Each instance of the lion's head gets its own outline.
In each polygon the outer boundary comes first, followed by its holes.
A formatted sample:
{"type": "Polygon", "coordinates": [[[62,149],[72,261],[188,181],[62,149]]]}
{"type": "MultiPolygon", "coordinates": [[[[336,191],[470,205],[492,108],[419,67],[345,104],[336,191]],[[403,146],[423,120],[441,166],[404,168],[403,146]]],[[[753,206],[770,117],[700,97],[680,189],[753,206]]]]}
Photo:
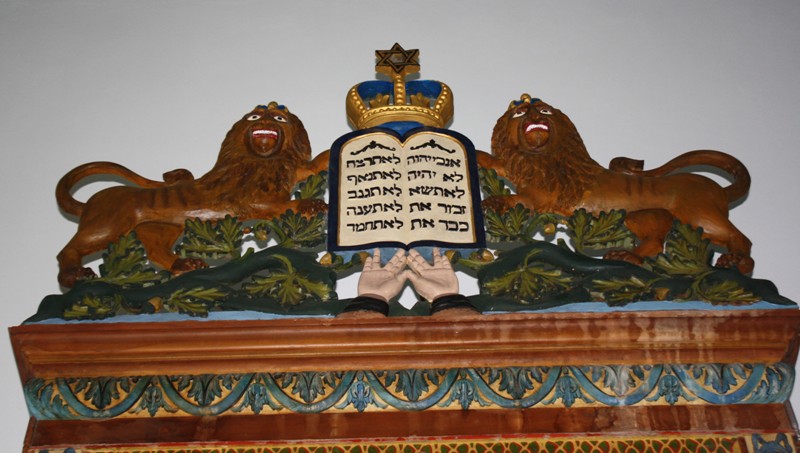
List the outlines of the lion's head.
{"type": "Polygon", "coordinates": [[[521,153],[532,155],[542,155],[550,153],[558,153],[568,150],[582,151],[586,155],[585,148],[576,128],[569,118],[559,110],[536,98],[532,98],[528,95],[523,95],[519,101],[513,101],[506,112],[499,118],[493,132],[492,147],[496,156],[502,159],[502,153],[508,152],[521,153]]]}
{"type": "Polygon", "coordinates": [[[300,162],[310,161],[311,155],[311,148],[307,133],[301,121],[284,106],[272,102],[267,105],[259,105],[234,124],[224,139],[216,164],[208,176],[211,184],[227,184],[233,181],[237,184],[259,184],[263,192],[287,191],[291,189],[291,179],[286,175],[292,175],[300,162]]]}
{"type": "Polygon", "coordinates": [[[259,105],[234,124],[223,142],[218,162],[226,161],[231,158],[240,159],[246,155],[269,159],[285,159],[307,161],[311,156],[311,149],[308,137],[302,122],[285,107],[272,101],[269,105],[259,105]]]}
{"type": "Polygon", "coordinates": [[[594,175],[602,170],[601,166],[591,159],[576,128],[569,118],[559,110],[538,99],[525,94],[517,101],[512,101],[508,109],[498,120],[493,131],[492,140],[492,155],[502,163],[510,179],[515,185],[518,191],[525,188],[533,188],[555,192],[560,192],[560,201],[573,200],[581,196],[583,189],[594,175]]]}

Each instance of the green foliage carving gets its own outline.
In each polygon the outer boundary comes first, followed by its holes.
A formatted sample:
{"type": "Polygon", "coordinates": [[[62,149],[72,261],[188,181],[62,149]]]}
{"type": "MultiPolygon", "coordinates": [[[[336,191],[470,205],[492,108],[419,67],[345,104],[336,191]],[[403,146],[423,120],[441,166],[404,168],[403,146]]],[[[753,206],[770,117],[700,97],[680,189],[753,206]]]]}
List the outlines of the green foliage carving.
{"type": "Polygon", "coordinates": [[[157,283],[165,279],[163,274],[148,266],[144,248],[136,237],[135,233],[131,231],[128,235],[120,237],[118,242],[110,245],[102,257],[103,262],[99,267],[100,277],[96,280],[127,287],[145,286],[157,283]]]}
{"type": "MultiPolygon", "coordinates": [[[[313,217],[309,218],[290,209],[285,212],[278,217],[272,219],[259,221],[252,228],[252,232],[256,240],[264,242],[271,238],[275,240],[279,246],[294,248],[315,248],[326,241],[326,214],[318,213],[313,217]]],[[[309,176],[305,181],[300,183],[294,193],[294,198],[298,200],[324,199],[324,195],[327,188],[327,171],[315,175],[309,176]]]]}
{"type": "Polygon", "coordinates": [[[464,371],[460,371],[458,376],[459,378],[454,382],[452,391],[450,393],[448,398],[438,403],[438,407],[449,407],[456,401],[464,411],[474,403],[482,407],[492,406],[493,401],[483,397],[481,393],[476,387],[475,383],[469,378],[469,374],[464,371]]]}
{"type": "Polygon", "coordinates": [[[149,314],[163,312],[171,312],[206,317],[211,311],[230,310],[250,310],[281,314],[294,313],[301,315],[327,315],[338,312],[344,307],[337,299],[334,290],[336,275],[332,269],[317,262],[317,254],[275,246],[256,252],[250,250],[241,257],[211,268],[189,272],[155,285],[126,288],[93,279],[81,283],[67,293],[49,296],[43,300],[37,312],[28,322],[57,318],[73,320],[100,319],[123,314],[149,314]]]}
{"type": "Polygon", "coordinates": [[[115,400],[120,398],[120,389],[126,394],[130,392],[134,382],[130,379],[126,378],[116,378],[103,377],[99,378],[85,378],[69,381],[70,383],[74,382],[75,386],[73,390],[76,394],[83,394],[83,398],[91,402],[93,406],[99,409],[103,409],[111,405],[115,400]]]}
{"type": "Polygon", "coordinates": [[[711,387],[715,391],[722,394],[728,393],[732,388],[736,387],[740,380],[745,381],[752,372],[752,364],[734,363],[732,364],[695,364],[687,366],[688,370],[696,381],[701,382],[705,385],[711,387]]]}
{"type": "Polygon", "coordinates": [[[232,408],[232,412],[240,412],[247,408],[251,409],[257,416],[266,407],[276,410],[283,408],[270,397],[269,391],[264,382],[268,375],[263,373],[257,373],[253,375],[252,383],[244,394],[240,403],[232,408]]]}
{"type": "Polygon", "coordinates": [[[365,252],[353,254],[349,260],[345,261],[344,257],[334,252],[328,252],[320,258],[320,264],[329,268],[338,273],[344,273],[350,271],[354,268],[359,269],[363,266],[365,257],[370,255],[365,252]]]}
{"type": "Polygon", "coordinates": [[[444,374],[445,370],[424,369],[426,370],[391,370],[376,372],[377,376],[385,376],[387,389],[396,382],[395,391],[402,394],[410,401],[417,401],[427,393],[431,386],[436,387],[440,384],[440,375],[444,374]]]}
{"type": "Polygon", "coordinates": [[[594,401],[587,396],[578,382],[574,377],[566,373],[557,380],[555,387],[555,391],[552,397],[546,401],[547,404],[551,404],[560,400],[566,407],[570,407],[574,405],[578,399],[582,400],[586,403],[591,403],[594,401]]]}
{"type": "Polygon", "coordinates": [[[486,232],[489,240],[495,242],[510,242],[520,240],[526,242],[532,241],[533,232],[529,231],[528,226],[532,223],[530,220],[530,211],[521,205],[517,205],[513,208],[508,210],[504,214],[499,214],[493,210],[487,210],[485,213],[486,232]]]}
{"type": "Polygon", "coordinates": [[[299,200],[318,199],[323,199],[327,186],[327,172],[324,171],[318,174],[309,176],[305,181],[300,183],[297,190],[294,194],[294,198],[299,200]]]}
{"type": "Polygon", "coordinates": [[[494,255],[489,249],[479,249],[472,252],[466,257],[461,256],[460,252],[456,251],[449,255],[449,259],[456,269],[467,272],[471,275],[494,260],[494,255]]]}
{"type": "MultiPolygon", "coordinates": [[[[783,305],[795,304],[781,296],[769,282],[751,279],[734,270],[707,267],[705,272],[694,275],[680,273],[672,275],[621,261],[596,259],[548,242],[538,241],[500,252],[496,260],[483,265],[476,270],[482,294],[471,297],[471,302],[482,311],[500,310],[513,311],[555,307],[575,302],[602,301],[611,306],[620,306],[641,300],[704,301],[716,304],[750,304],[760,301],[783,305]]],[[[675,242],[669,250],[684,250],[686,245],[675,242]]],[[[679,231],[695,231],[682,226],[679,231]]],[[[683,237],[674,232],[673,239],[683,237]]],[[[671,259],[665,253],[661,260],[671,259]]]]}
{"type": "MultiPolygon", "coordinates": [[[[488,240],[496,242],[505,241],[512,241],[518,239],[515,233],[521,230],[524,220],[520,220],[519,210],[512,209],[507,212],[508,216],[504,216],[493,210],[488,210],[484,213],[485,227],[488,240]]],[[[516,208],[522,207],[518,205],[516,208]]]]}
{"type": "Polygon", "coordinates": [[[718,281],[711,283],[703,278],[699,278],[692,286],[692,295],[700,300],[704,300],[716,304],[726,303],[747,304],[753,303],[762,299],[745,289],[735,281],[727,280],[718,281]]]}
{"type": "Polygon", "coordinates": [[[652,365],[610,365],[606,366],[584,366],[579,369],[586,375],[591,377],[592,382],[599,383],[612,390],[615,395],[620,396],[627,394],[645,379],[646,373],[653,369],[652,365]]]}
{"type": "Polygon", "coordinates": [[[325,395],[328,388],[334,388],[341,380],[343,372],[288,372],[286,373],[276,373],[276,378],[280,383],[280,387],[284,389],[291,387],[291,393],[300,397],[303,402],[308,403],[312,403],[319,397],[325,395]]]}
{"type": "Polygon", "coordinates": [[[579,209],[567,220],[568,232],[578,253],[584,253],[588,250],[602,250],[612,248],[630,248],[634,242],[634,235],[624,226],[625,210],[613,210],[609,212],[602,212],[596,217],[590,214],[584,209],[579,209]]]}
{"type": "Polygon", "coordinates": [[[493,242],[515,242],[530,243],[534,242],[533,236],[539,232],[549,235],[555,232],[555,226],[563,219],[555,214],[538,214],[529,210],[520,204],[517,205],[501,214],[493,210],[487,210],[484,214],[487,239],[493,242]]]}
{"type": "Polygon", "coordinates": [[[188,397],[195,401],[200,406],[208,406],[212,404],[223,395],[223,390],[230,391],[239,375],[217,375],[205,374],[197,376],[181,376],[177,378],[177,389],[180,391],[186,391],[188,397]]]}
{"type": "Polygon", "coordinates": [[[218,288],[207,288],[199,287],[190,289],[184,288],[179,289],[172,293],[165,301],[165,308],[169,311],[173,311],[194,316],[206,316],[211,308],[217,303],[222,300],[228,295],[226,291],[218,288]]]}
{"type": "Polygon", "coordinates": [[[241,286],[250,295],[274,297],[283,307],[295,305],[308,301],[323,301],[328,300],[333,289],[324,282],[313,280],[294,267],[289,259],[281,255],[274,255],[273,258],[277,259],[282,265],[282,269],[271,269],[266,277],[254,276],[251,283],[246,283],[241,286]]]}
{"type": "Polygon", "coordinates": [[[52,381],[46,381],[40,378],[33,378],[25,384],[24,389],[26,399],[30,407],[35,408],[35,414],[40,418],[63,419],[68,419],[73,417],[72,411],[69,409],[69,405],[57,391],[56,387],[52,381]]]}
{"type": "Polygon", "coordinates": [[[324,213],[319,213],[310,219],[300,214],[289,210],[279,216],[273,219],[260,222],[253,227],[253,231],[257,238],[265,238],[268,236],[272,236],[280,246],[296,248],[300,247],[307,248],[315,247],[323,243],[326,239],[326,217],[324,213]]]}
{"type": "Polygon", "coordinates": [[[711,269],[710,261],[711,255],[710,244],[708,240],[702,238],[702,229],[683,224],[676,221],[667,236],[665,243],[664,253],[660,254],[653,259],[646,260],[646,264],[655,271],[664,274],[694,276],[707,272],[711,269]]]}
{"type": "Polygon", "coordinates": [[[547,293],[567,289],[572,281],[571,277],[564,274],[561,270],[531,259],[541,252],[540,250],[534,249],[529,252],[520,266],[497,278],[484,282],[482,286],[488,294],[496,296],[501,295],[510,295],[524,303],[530,303],[547,293]]]}
{"type": "Polygon", "coordinates": [[[197,219],[186,219],[183,239],[176,249],[177,253],[184,257],[191,257],[205,259],[218,259],[228,257],[239,257],[243,238],[243,224],[233,217],[227,215],[223,220],[214,222],[197,219]]]}
{"type": "Polygon", "coordinates": [[[599,299],[604,300],[610,305],[624,305],[631,302],[653,298],[653,285],[658,279],[648,280],[646,281],[633,276],[626,278],[614,278],[607,280],[593,280],[591,291],[599,293],[599,299]]]}
{"type": "Polygon", "coordinates": [[[488,198],[494,196],[499,196],[510,195],[511,191],[507,187],[505,181],[498,176],[495,169],[480,168],[478,173],[480,186],[485,198],[488,198]]]}
{"type": "Polygon", "coordinates": [[[506,368],[492,368],[488,369],[488,383],[494,383],[499,380],[498,390],[506,392],[514,399],[520,399],[524,397],[526,393],[534,389],[536,384],[541,384],[545,375],[550,369],[546,367],[510,367],[506,368]]]}
{"type": "Polygon", "coordinates": [[[94,320],[107,318],[115,315],[122,309],[122,297],[116,293],[115,295],[102,297],[91,295],[85,295],[80,301],[75,303],[66,310],[63,315],[64,319],[77,320],[94,320]]]}
{"type": "Polygon", "coordinates": [[[165,397],[162,390],[155,384],[156,378],[150,378],[151,382],[149,386],[145,389],[139,402],[133,409],[133,413],[139,413],[145,410],[152,417],[156,415],[161,409],[169,413],[174,413],[178,411],[177,407],[171,404],[165,397]]]}
{"type": "Polygon", "coordinates": [[[696,399],[687,393],[676,376],[668,373],[662,376],[657,383],[658,389],[657,393],[645,399],[648,401],[657,401],[663,397],[666,402],[671,405],[677,404],[681,398],[687,401],[692,401],[696,399]]]}

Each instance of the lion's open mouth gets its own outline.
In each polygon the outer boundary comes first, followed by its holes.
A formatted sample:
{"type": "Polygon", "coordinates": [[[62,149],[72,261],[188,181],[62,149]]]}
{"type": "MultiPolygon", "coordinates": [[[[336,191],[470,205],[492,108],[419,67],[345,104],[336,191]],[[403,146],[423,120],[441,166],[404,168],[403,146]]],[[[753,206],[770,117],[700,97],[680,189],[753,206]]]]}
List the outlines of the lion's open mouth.
{"type": "Polygon", "coordinates": [[[543,145],[548,141],[550,133],[550,125],[545,121],[541,120],[539,121],[526,121],[523,126],[525,141],[532,147],[537,148],[543,145]]]}
{"type": "Polygon", "coordinates": [[[279,137],[277,131],[265,129],[258,129],[253,131],[252,135],[255,137],[256,136],[271,136],[275,138],[279,137]]]}
{"type": "Polygon", "coordinates": [[[532,123],[526,127],[526,134],[529,133],[534,130],[540,130],[549,131],[549,127],[546,124],[532,123]]]}
{"type": "Polygon", "coordinates": [[[266,156],[271,154],[277,147],[280,136],[279,132],[275,129],[267,127],[259,127],[253,129],[250,134],[250,142],[252,150],[258,154],[266,156]]]}

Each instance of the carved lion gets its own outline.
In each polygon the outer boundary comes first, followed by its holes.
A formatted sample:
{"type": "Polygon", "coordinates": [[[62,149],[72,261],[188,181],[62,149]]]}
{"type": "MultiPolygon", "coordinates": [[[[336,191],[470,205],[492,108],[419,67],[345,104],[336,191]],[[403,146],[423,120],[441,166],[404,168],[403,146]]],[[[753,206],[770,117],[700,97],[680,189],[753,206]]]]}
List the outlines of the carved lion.
{"type": "Polygon", "coordinates": [[[175,273],[206,266],[202,261],[181,259],[173,252],[173,246],[181,234],[187,219],[218,220],[230,215],[240,220],[269,219],[291,209],[308,215],[328,208],[321,200],[291,200],[292,190],[296,183],[327,168],[327,151],[312,161],[310,144],[302,122],[284,107],[273,102],[266,106],[260,105],[234,124],[223,141],[217,161],[210,172],[195,180],[188,170],[179,169],[164,174],[164,182],[147,179],[120,165],[108,162],[92,162],[73,169],[60,180],[56,189],[57,202],[63,211],[78,217],[78,231],[58,255],[60,284],[70,288],[79,279],[93,276],[91,269],[82,267],[82,259],[89,254],[102,250],[121,236],[135,231],[151,261],[175,273]],[[98,174],[121,176],[139,187],[121,186],[101,190],[84,203],[74,199],[70,192],[81,179],[98,174]]]}
{"type": "Polygon", "coordinates": [[[662,251],[664,240],[675,219],[683,223],[702,228],[705,237],[728,250],[717,262],[718,267],[737,267],[742,273],[751,273],[754,261],[750,258],[751,243],[728,219],[729,204],[745,195],[750,187],[750,176],[743,164],[731,156],[721,152],[705,150],[688,152],[655,169],[642,171],[643,162],[626,158],[615,158],[610,169],[604,168],[590,157],[574,125],[565,114],[540,100],[523,95],[521,100],[512,102],[509,108],[499,119],[493,131],[491,156],[485,153],[479,154],[479,165],[495,170],[514,184],[517,194],[505,197],[493,197],[484,202],[486,206],[502,211],[519,203],[538,212],[550,212],[568,216],[581,207],[592,213],[623,209],[627,212],[626,225],[640,240],[632,255],[613,251],[610,257],[641,263],[641,257],[655,255],[662,251]],[[677,171],[694,165],[709,165],[723,170],[732,176],[733,183],[724,188],[704,176],[677,171]]]}

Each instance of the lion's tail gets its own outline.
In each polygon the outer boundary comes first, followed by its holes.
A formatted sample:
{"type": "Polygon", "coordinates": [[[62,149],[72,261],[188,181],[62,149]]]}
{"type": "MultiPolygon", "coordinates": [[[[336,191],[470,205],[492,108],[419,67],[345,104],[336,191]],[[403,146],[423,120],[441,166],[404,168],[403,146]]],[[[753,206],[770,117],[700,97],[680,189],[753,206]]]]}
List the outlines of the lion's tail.
{"type": "Polygon", "coordinates": [[[729,202],[737,200],[747,194],[751,184],[751,177],[745,166],[736,158],[726,153],[710,150],[697,150],[684,153],[671,160],[659,167],[647,171],[642,170],[644,163],[643,161],[620,157],[613,159],[610,165],[610,169],[624,173],[653,177],[662,176],[693,166],[710,166],[718,168],[728,173],[733,179],[732,184],[724,188],[726,196],[729,202]]]}
{"type": "Polygon", "coordinates": [[[145,188],[152,188],[163,187],[165,183],[148,179],[141,176],[125,167],[115,163],[109,162],[92,162],[77,167],[70,171],[60,179],[56,187],[56,199],[59,206],[64,212],[73,215],[80,216],[86,203],[78,201],[72,196],[71,192],[75,185],[83,179],[90,176],[99,174],[119,176],[135,184],[145,188]]]}

